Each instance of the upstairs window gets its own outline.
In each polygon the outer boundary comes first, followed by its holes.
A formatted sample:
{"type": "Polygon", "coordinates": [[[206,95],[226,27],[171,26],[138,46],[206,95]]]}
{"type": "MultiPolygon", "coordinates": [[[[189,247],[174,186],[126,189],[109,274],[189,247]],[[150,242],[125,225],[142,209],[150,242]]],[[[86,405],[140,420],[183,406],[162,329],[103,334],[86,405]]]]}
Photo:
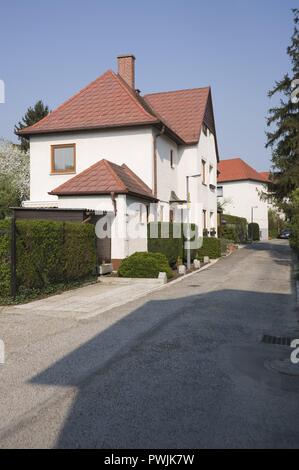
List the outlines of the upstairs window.
{"type": "Polygon", "coordinates": [[[75,144],[67,144],[65,145],[55,145],[51,146],[51,173],[54,174],[75,173],[76,169],[76,148],[75,144]]]}
{"type": "Polygon", "coordinates": [[[217,197],[223,197],[223,186],[218,186],[217,189],[217,197]]]}
{"type": "Polygon", "coordinates": [[[174,154],[173,150],[170,150],[170,165],[173,170],[174,167],[174,154]]]}
{"type": "Polygon", "coordinates": [[[201,167],[202,181],[203,184],[206,184],[206,161],[202,159],[201,163],[201,167]]]}

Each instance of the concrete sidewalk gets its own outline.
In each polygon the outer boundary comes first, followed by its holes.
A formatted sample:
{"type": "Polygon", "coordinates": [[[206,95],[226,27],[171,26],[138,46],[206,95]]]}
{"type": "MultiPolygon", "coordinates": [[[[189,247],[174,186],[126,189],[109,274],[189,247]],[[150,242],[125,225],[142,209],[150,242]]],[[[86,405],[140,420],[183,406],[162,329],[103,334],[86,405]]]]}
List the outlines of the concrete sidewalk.
{"type": "Polygon", "coordinates": [[[33,312],[38,315],[61,319],[86,320],[131,301],[136,300],[145,295],[161,287],[164,283],[159,279],[130,279],[112,278],[104,277],[98,283],[78,288],[39,300],[33,301],[26,304],[7,307],[1,311],[4,313],[20,313],[33,312]]]}

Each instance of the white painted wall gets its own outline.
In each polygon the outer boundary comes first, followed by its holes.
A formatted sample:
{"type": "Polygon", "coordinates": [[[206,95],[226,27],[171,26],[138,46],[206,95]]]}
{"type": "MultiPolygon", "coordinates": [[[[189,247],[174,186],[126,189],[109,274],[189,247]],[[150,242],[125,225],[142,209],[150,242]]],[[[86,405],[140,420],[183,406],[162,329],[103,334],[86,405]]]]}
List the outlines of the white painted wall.
{"type": "Polygon", "coordinates": [[[267,201],[263,201],[260,199],[259,192],[266,190],[265,186],[263,183],[246,180],[248,181],[239,181],[223,183],[219,183],[218,186],[223,186],[223,197],[218,198],[222,204],[225,201],[224,212],[228,214],[246,218],[249,224],[251,221],[251,208],[257,205],[257,208],[253,209],[253,221],[259,224],[261,232],[261,240],[268,240],[268,205],[267,201]]]}
{"type": "Polygon", "coordinates": [[[104,158],[120,165],[125,163],[150,187],[152,187],[152,175],[153,145],[152,132],[151,128],[138,128],[140,129],[112,130],[93,132],[86,132],[70,134],[59,134],[43,136],[32,136],[30,140],[30,172],[31,176],[30,191],[30,201],[43,201],[56,200],[57,196],[51,196],[47,193],[74,176],[74,174],[62,175],[51,175],[51,145],[76,143],[76,173],[78,174],[93,164],[104,158]]]}

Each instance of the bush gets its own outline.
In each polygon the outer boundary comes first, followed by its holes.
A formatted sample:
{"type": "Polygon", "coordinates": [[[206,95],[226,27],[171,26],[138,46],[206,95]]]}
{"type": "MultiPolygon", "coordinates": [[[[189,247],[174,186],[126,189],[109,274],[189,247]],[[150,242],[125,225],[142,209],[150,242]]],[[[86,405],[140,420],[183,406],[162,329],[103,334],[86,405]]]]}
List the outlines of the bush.
{"type": "Polygon", "coordinates": [[[144,252],[137,252],[123,260],[118,272],[121,277],[134,278],[157,278],[160,272],[166,272],[168,278],[172,278],[173,274],[169,266],[167,258],[164,254],[160,253],[144,252]]]}
{"type": "Polygon", "coordinates": [[[11,267],[10,269],[10,220],[0,220],[0,297],[4,298],[9,297],[10,293],[11,267]]]}
{"type": "Polygon", "coordinates": [[[215,259],[220,257],[221,255],[221,243],[220,239],[211,237],[204,237],[202,247],[198,250],[197,254],[198,258],[202,261],[204,257],[205,256],[209,256],[210,259],[215,259]]]}
{"type": "Polygon", "coordinates": [[[221,224],[218,230],[219,236],[220,238],[229,239],[236,243],[242,243],[247,242],[248,238],[247,225],[247,219],[239,217],[226,214],[221,214],[221,224]]]}
{"type": "Polygon", "coordinates": [[[65,223],[49,221],[27,220],[20,220],[16,222],[17,236],[17,282],[18,286],[31,289],[42,289],[50,285],[67,281],[71,281],[83,279],[93,272],[96,264],[95,239],[94,226],[87,224],[81,224],[69,222],[65,223]]]}
{"type": "MultiPolygon", "coordinates": [[[[154,253],[163,253],[167,258],[170,266],[174,267],[178,258],[186,259],[186,252],[185,247],[186,237],[183,233],[187,233],[187,224],[172,223],[164,222],[148,223],[148,251],[154,253]],[[151,228],[153,232],[158,234],[158,238],[150,238],[151,228]],[[165,238],[162,237],[163,233],[167,234],[167,232],[169,226],[169,237],[165,238]],[[176,234],[176,230],[181,236],[173,238],[176,234]]],[[[198,230],[196,224],[190,224],[191,233],[195,233],[195,235],[191,241],[198,238],[198,230]]],[[[197,254],[197,248],[191,248],[191,259],[195,258],[197,254]]]]}
{"type": "Polygon", "coordinates": [[[250,223],[248,226],[248,236],[250,240],[255,241],[259,241],[260,239],[260,229],[258,224],[256,223],[250,223]]]}
{"type": "Polygon", "coordinates": [[[182,234],[180,238],[173,238],[173,234],[176,229],[181,229],[181,224],[172,224],[164,223],[158,222],[160,223],[148,223],[148,251],[152,253],[163,253],[167,258],[168,262],[170,266],[174,266],[178,257],[183,257],[183,241],[182,234]],[[165,233],[168,227],[169,226],[169,238],[162,238],[163,233],[165,233]],[[150,238],[151,231],[158,234],[158,238],[150,238]]]}

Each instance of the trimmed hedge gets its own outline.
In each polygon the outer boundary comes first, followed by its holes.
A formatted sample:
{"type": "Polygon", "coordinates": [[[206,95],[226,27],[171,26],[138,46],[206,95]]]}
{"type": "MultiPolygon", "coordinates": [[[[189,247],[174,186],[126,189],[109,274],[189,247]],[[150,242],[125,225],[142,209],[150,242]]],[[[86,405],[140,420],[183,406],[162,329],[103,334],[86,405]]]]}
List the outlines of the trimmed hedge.
{"type": "Polygon", "coordinates": [[[255,223],[250,223],[248,226],[248,236],[250,240],[256,241],[260,241],[260,231],[259,224],[255,223]]]}
{"type": "MultiPolygon", "coordinates": [[[[95,233],[93,224],[82,224],[71,222],[60,222],[33,220],[17,220],[16,225],[16,250],[17,272],[17,287],[19,292],[27,292],[29,296],[31,292],[49,290],[52,286],[65,284],[83,280],[94,274],[96,263],[95,233]]],[[[10,262],[9,258],[10,240],[10,230],[11,222],[9,220],[0,222],[0,234],[3,224],[8,231],[6,235],[0,235],[0,297],[4,298],[10,296],[10,262]]]]}
{"type": "Polygon", "coordinates": [[[10,293],[11,267],[10,269],[10,220],[0,220],[0,297],[4,298],[9,297],[10,293]]]}
{"type": "Polygon", "coordinates": [[[231,215],[225,214],[221,214],[221,224],[218,230],[219,236],[220,238],[229,239],[236,243],[243,243],[248,241],[248,233],[247,222],[246,218],[243,218],[231,215]]]}
{"type": "Polygon", "coordinates": [[[142,252],[137,252],[123,260],[119,269],[118,273],[120,277],[131,278],[157,278],[160,272],[166,272],[168,278],[172,278],[173,274],[169,266],[167,258],[164,254],[160,253],[142,252]]]}
{"type": "MultiPolygon", "coordinates": [[[[185,247],[186,237],[183,232],[187,232],[187,224],[160,222],[152,222],[148,224],[148,251],[154,253],[163,253],[167,258],[170,266],[174,267],[178,258],[186,260],[186,252],[185,247]],[[158,234],[158,238],[150,238],[151,228],[153,232],[158,234]],[[169,237],[165,238],[162,237],[163,233],[167,234],[168,226],[169,228],[169,237]],[[180,234],[180,237],[173,237],[176,232],[180,234]]],[[[195,233],[191,242],[195,239],[198,239],[198,230],[196,224],[190,223],[191,233],[195,233]]],[[[194,259],[197,255],[198,248],[191,248],[191,259],[194,259]]]]}
{"type": "Polygon", "coordinates": [[[229,240],[221,238],[220,240],[221,248],[221,255],[225,255],[226,254],[228,250],[228,246],[234,243],[234,241],[233,240],[229,240]]]}
{"type": "Polygon", "coordinates": [[[205,256],[209,256],[210,259],[215,259],[221,257],[221,243],[220,239],[212,237],[204,237],[202,247],[198,250],[197,254],[198,258],[202,261],[204,257],[205,256]]]}

